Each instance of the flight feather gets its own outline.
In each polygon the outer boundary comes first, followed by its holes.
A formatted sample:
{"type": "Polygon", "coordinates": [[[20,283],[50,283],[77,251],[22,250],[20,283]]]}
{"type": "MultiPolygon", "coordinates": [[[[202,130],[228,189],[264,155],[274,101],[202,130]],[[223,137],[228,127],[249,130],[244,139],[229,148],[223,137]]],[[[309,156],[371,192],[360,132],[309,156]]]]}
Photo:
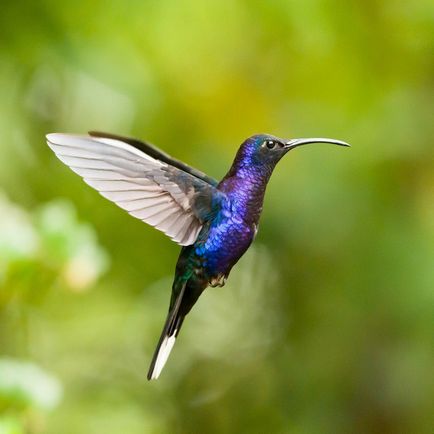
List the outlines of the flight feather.
{"type": "Polygon", "coordinates": [[[47,135],[47,143],[59,159],[83,178],[85,182],[97,190],[102,195],[127,211],[133,216],[159,229],[180,245],[186,246],[194,243],[204,223],[218,207],[219,198],[222,194],[213,185],[194,175],[170,164],[157,158],[158,152],[150,155],[126,142],[115,138],[84,136],[54,133],[47,135]]]}

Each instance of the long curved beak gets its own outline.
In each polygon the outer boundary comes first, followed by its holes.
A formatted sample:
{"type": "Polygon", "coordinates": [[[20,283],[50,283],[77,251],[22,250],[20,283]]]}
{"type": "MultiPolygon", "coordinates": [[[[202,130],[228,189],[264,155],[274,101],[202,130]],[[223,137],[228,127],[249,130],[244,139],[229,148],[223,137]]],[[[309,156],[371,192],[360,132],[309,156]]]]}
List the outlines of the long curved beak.
{"type": "Polygon", "coordinates": [[[290,140],[285,144],[284,148],[288,150],[292,149],[296,147],[308,144],[317,143],[328,143],[341,146],[350,147],[348,143],[338,140],[326,138],[297,138],[299,139],[294,139],[290,140]]]}

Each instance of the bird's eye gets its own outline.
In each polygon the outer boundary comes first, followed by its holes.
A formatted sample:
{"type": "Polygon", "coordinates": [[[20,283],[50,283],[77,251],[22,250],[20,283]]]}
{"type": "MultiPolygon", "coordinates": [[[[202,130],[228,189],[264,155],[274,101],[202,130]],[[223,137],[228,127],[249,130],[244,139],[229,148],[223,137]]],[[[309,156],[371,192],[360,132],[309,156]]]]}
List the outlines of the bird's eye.
{"type": "Polygon", "coordinates": [[[267,148],[272,149],[274,148],[276,143],[274,141],[270,140],[266,141],[265,143],[267,147],[267,148]]]}

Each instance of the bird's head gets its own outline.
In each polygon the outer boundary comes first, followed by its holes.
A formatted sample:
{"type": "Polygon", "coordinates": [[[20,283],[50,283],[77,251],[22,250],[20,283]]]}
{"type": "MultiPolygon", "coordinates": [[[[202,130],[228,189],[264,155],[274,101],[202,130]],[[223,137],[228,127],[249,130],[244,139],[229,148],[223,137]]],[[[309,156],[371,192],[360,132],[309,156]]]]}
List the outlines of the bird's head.
{"type": "Polygon", "coordinates": [[[307,138],[291,139],[291,140],[279,138],[275,136],[267,134],[257,134],[244,141],[239,150],[237,156],[238,161],[254,165],[269,165],[273,166],[289,151],[297,147],[304,145],[316,143],[328,143],[341,146],[351,146],[347,143],[339,140],[324,138],[307,138]]]}

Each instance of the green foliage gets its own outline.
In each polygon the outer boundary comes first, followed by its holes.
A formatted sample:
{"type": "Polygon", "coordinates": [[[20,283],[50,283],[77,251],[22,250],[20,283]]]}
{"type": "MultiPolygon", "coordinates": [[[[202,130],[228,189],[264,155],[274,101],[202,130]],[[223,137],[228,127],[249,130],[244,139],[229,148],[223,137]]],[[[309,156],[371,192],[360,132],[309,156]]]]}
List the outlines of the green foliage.
{"type": "Polygon", "coordinates": [[[22,302],[36,302],[41,301],[53,286],[60,283],[70,289],[79,291],[90,287],[107,267],[108,263],[107,254],[97,243],[94,230],[89,225],[85,225],[77,221],[74,207],[67,201],[54,201],[44,205],[31,214],[11,203],[4,197],[0,197],[0,207],[1,211],[0,222],[0,286],[1,290],[0,308],[4,307],[13,301],[22,302]]]}
{"type": "Polygon", "coordinates": [[[57,406],[60,399],[61,390],[58,381],[46,373],[40,368],[31,363],[27,363],[3,357],[0,361],[0,398],[3,405],[9,409],[12,408],[22,409],[20,408],[34,407],[44,409],[51,409],[57,406]]]}
{"type": "Polygon", "coordinates": [[[0,358],[0,434],[18,434],[26,432],[39,432],[43,424],[42,416],[45,411],[55,408],[58,404],[61,397],[62,390],[59,381],[52,376],[46,373],[39,367],[32,363],[22,361],[9,358],[0,358]]]}
{"type": "Polygon", "coordinates": [[[345,2],[330,0],[249,2],[181,0],[177,2],[61,2],[3,1],[0,16],[0,355],[0,434],[117,433],[289,433],[293,434],[402,433],[432,434],[434,395],[432,333],[434,273],[434,231],[432,87],[433,9],[429,0],[408,3],[400,0],[345,2]],[[84,132],[92,128],[149,139],[173,155],[218,178],[225,174],[240,142],[252,133],[269,132],[283,137],[330,136],[352,143],[351,150],[318,145],[296,150],[280,163],[268,188],[260,230],[252,250],[237,265],[224,289],[208,289],[188,319],[160,381],[148,383],[144,377],[165,315],[178,248],[161,234],[107,202],[58,161],[44,143],[44,133],[58,131],[84,132]],[[55,397],[47,407],[39,394],[55,397]]]}

